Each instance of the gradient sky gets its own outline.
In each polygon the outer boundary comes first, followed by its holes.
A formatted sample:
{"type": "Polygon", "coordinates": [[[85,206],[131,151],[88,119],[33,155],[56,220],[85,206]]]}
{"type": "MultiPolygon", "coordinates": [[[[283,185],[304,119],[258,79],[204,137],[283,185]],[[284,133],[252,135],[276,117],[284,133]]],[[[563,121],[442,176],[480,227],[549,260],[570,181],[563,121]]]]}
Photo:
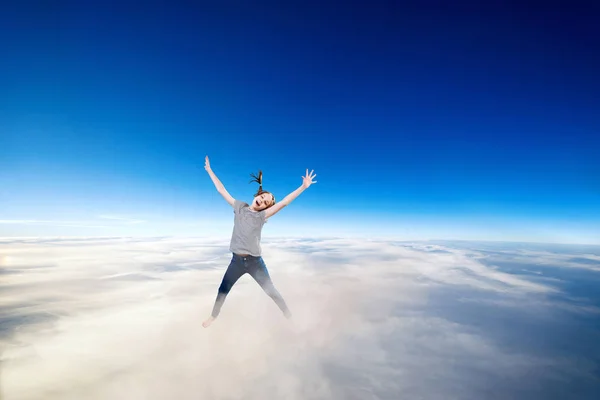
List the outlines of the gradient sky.
{"type": "Polygon", "coordinates": [[[249,202],[256,187],[248,183],[250,173],[263,169],[265,187],[281,199],[299,186],[306,168],[316,170],[318,182],[266,225],[264,235],[361,234],[410,238],[517,240],[600,243],[600,43],[600,6],[574,2],[540,8],[507,2],[405,5],[400,2],[298,2],[224,1],[177,7],[169,2],[132,2],[29,1],[5,7],[0,14],[0,236],[77,235],[230,235],[233,219],[231,208],[220,198],[203,168],[204,155],[210,155],[213,169],[233,196],[249,202]]]}

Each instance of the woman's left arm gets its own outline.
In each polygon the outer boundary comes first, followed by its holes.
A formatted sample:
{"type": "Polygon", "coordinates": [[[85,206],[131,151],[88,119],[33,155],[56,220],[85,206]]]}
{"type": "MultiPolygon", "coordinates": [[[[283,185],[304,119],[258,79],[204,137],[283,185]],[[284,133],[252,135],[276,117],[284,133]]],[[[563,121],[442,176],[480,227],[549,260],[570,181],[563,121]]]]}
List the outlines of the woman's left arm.
{"type": "Polygon", "coordinates": [[[306,176],[302,176],[303,180],[303,184],[298,188],[294,191],[286,196],[282,201],[277,203],[271,207],[265,210],[265,218],[269,218],[275,214],[288,205],[313,183],[318,183],[312,180],[316,177],[316,174],[313,175],[314,170],[309,174],[307,168],[306,172],[306,176]]]}

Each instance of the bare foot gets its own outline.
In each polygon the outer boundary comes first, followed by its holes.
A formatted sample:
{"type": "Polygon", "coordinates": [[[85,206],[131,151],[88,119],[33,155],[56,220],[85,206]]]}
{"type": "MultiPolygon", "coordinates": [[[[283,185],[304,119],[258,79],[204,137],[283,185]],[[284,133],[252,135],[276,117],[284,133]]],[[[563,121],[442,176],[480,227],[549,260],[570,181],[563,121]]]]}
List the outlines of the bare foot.
{"type": "Polygon", "coordinates": [[[215,318],[211,316],[211,317],[207,319],[207,320],[202,323],[202,325],[204,328],[208,328],[212,323],[215,319],[215,318]]]}

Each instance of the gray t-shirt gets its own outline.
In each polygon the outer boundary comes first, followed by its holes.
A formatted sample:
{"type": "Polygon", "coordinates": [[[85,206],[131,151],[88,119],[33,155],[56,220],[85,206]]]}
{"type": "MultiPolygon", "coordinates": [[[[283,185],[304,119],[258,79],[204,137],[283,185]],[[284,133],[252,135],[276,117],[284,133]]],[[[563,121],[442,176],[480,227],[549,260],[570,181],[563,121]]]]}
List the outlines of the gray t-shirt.
{"type": "Polygon", "coordinates": [[[249,254],[255,256],[261,256],[261,248],[260,244],[261,236],[261,232],[266,219],[265,210],[258,212],[250,210],[248,204],[239,200],[235,200],[234,205],[234,224],[230,246],[230,251],[239,254],[249,254]]]}

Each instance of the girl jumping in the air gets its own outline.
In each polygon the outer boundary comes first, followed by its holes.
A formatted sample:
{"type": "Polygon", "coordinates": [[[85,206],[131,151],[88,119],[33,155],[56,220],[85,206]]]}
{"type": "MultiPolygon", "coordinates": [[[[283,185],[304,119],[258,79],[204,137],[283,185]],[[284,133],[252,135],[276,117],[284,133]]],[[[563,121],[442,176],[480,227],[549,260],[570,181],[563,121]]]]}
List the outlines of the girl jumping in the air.
{"type": "Polygon", "coordinates": [[[250,274],[264,290],[275,302],[287,318],[292,316],[284,300],[273,284],[264,261],[261,256],[262,252],[260,244],[262,229],[266,220],[292,202],[295,198],[312,184],[317,182],[312,179],[317,176],[313,174],[314,170],[309,174],[307,169],[301,186],[278,203],[275,203],[275,198],[270,192],[262,190],[262,171],[257,175],[251,175],[254,179],[250,181],[259,183],[259,189],[250,205],[244,202],[235,199],[230,195],[211,169],[208,156],[205,158],[205,169],[209,174],[217,190],[234,209],[234,226],[230,244],[230,251],[234,253],[220,285],[211,316],[202,324],[206,329],[218,316],[227,295],[238,279],[246,273],[250,274]]]}

